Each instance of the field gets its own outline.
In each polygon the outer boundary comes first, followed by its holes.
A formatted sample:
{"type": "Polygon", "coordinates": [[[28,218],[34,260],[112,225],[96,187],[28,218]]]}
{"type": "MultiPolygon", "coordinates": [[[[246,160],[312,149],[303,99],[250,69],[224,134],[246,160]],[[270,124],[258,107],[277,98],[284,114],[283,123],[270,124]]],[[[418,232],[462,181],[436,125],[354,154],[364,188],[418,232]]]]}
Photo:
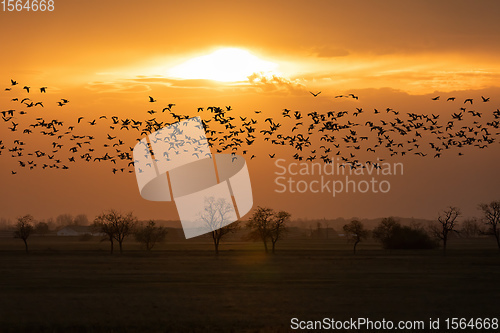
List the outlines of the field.
{"type": "Polygon", "coordinates": [[[357,254],[353,255],[349,244],[342,240],[285,240],[279,244],[276,255],[265,254],[261,243],[243,242],[222,243],[220,256],[215,257],[209,240],[166,242],[148,253],[131,240],[124,243],[124,254],[109,255],[108,243],[94,239],[84,242],[72,237],[31,237],[29,254],[24,253],[22,240],[0,238],[0,332],[288,332],[293,317],[303,320],[342,319],[364,317],[374,320],[421,320],[428,323],[429,318],[440,318],[441,329],[433,332],[444,332],[444,320],[449,317],[482,318],[500,318],[499,301],[500,255],[492,239],[451,240],[446,256],[439,250],[401,251],[384,251],[374,242],[361,243],[357,254]]]}

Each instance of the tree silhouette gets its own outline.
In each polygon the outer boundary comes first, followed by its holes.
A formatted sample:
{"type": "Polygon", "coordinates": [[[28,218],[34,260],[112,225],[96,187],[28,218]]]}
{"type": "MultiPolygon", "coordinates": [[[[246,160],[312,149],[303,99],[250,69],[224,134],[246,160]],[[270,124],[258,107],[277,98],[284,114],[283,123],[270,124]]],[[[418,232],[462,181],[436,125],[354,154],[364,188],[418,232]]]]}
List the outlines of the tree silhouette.
{"type": "Polygon", "coordinates": [[[214,243],[215,254],[219,255],[219,246],[222,239],[226,234],[232,233],[239,229],[239,225],[238,221],[229,224],[232,210],[233,212],[233,206],[223,198],[216,199],[215,197],[206,197],[205,202],[204,209],[200,216],[201,218],[211,231],[210,233],[214,243]]]}
{"type": "Polygon", "coordinates": [[[366,230],[361,222],[357,220],[353,220],[348,224],[344,225],[343,228],[346,237],[348,241],[350,241],[354,243],[353,250],[354,255],[356,252],[356,248],[357,244],[361,242],[362,240],[367,238],[368,234],[368,230],[366,230]]]}
{"type": "Polygon", "coordinates": [[[464,220],[466,221],[461,222],[462,227],[460,229],[460,235],[465,237],[467,238],[476,237],[484,233],[484,231],[481,226],[479,222],[476,218],[471,218],[469,219],[464,220]]]}
{"type": "Polygon", "coordinates": [[[499,249],[500,251],[500,201],[493,201],[488,204],[480,204],[479,207],[482,211],[484,216],[484,220],[485,224],[490,228],[487,233],[494,236],[496,240],[499,249]]]}
{"type": "Polygon", "coordinates": [[[274,215],[274,217],[271,222],[270,235],[272,246],[272,253],[275,253],[275,246],[278,240],[283,237],[287,230],[286,225],[289,221],[291,216],[288,212],[280,211],[274,215]]]}
{"type": "Polygon", "coordinates": [[[272,209],[259,206],[248,221],[246,225],[250,230],[248,237],[253,240],[257,240],[259,239],[263,241],[265,252],[268,253],[268,247],[267,243],[269,238],[271,221],[274,213],[272,209]]]}
{"type": "Polygon", "coordinates": [[[437,243],[431,239],[429,235],[422,227],[417,224],[413,224],[413,226],[402,226],[398,221],[391,217],[383,219],[377,227],[373,231],[373,237],[381,242],[384,249],[427,249],[436,247],[437,243]]]}
{"type": "Polygon", "coordinates": [[[88,218],[86,214],[79,214],[73,219],[73,223],[74,225],[85,226],[89,225],[89,223],[88,218]]]}
{"type": "Polygon", "coordinates": [[[14,238],[18,238],[22,239],[25,245],[25,248],[27,254],[28,252],[28,245],[27,240],[30,235],[34,232],[34,228],[33,226],[34,220],[32,216],[29,214],[19,218],[18,219],[14,233],[14,238]]]}
{"type": "Polygon", "coordinates": [[[162,227],[156,226],[156,223],[151,219],[146,226],[142,226],[137,228],[134,234],[137,241],[145,245],[147,251],[151,251],[155,244],[164,240],[167,234],[167,229],[162,227]]]}
{"type": "Polygon", "coordinates": [[[128,235],[132,233],[137,222],[136,218],[131,212],[125,215],[121,214],[114,210],[110,210],[109,212],[100,214],[95,218],[93,226],[95,230],[99,232],[104,233],[111,244],[111,250],[110,248],[111,255],[114,251],[114,239],[119,243],[119,249],[121,254],[123,250],[122,244],[124,240],[128,235]]]}
{"type": "Polygon", "coordinates": [[[114,247],[115,229],[114,229],[112,224],[107,220],[104,214],[101,214],[95,218],[94,222],[92,226],[95,232],[101,233],[105,235],[105,237],[102,241],[106,239],[110,240],[110,253],[113,254],[114,252],[114,247]]]}
{"type": "Polygon", "coordinates": [[[43,236],[47,234],[49,231],[49,227],[48,223],[44,222],[38,222],[34,228],[34,231],[35,233],[43,236]]]}
{"type": "Polygon", "coordinates": [[[383,219],[380,223],[373,231],[373,237],[381,242],[384,248],[390,248],[389,243],[393,235],[396,228],[401,227],[398,221],[392,217],[388,217],[383,219]]]}
{"type": "Polygon", "coordinates": [[[459,208],[451,206],[445,210],[440,214],[438,218],[438,222],[441,226],[435,225],[431,225],[431,230],[436,237],[437,238],[443,241],[443,251],[446,252],[447,243],[450,232],[454,231],[457,232],[455,228],[457,224],[457,219],[461,214],[459,208]]]}
{"type": "Polygon", "coordinates": [[[70,214],[61,214],[56,217],[56,224],[62,227],[73,225],[73,220],[74,222],[73,216],[70,214]]]}
{"type": "Polygon", "coordinates": [[[286,231],[286,227],[291,215],[284,211],[276,213],[270,208],[260,207],[259,205],[246,225],[250,230],[248,237],[253,240],[257,240],[259,239],[263,241],[266,253],[268,253],[268,242],[270,239],[272,246],[272,253],[275,253],[275,247],[278,240],[283,238],[286,231]]]}

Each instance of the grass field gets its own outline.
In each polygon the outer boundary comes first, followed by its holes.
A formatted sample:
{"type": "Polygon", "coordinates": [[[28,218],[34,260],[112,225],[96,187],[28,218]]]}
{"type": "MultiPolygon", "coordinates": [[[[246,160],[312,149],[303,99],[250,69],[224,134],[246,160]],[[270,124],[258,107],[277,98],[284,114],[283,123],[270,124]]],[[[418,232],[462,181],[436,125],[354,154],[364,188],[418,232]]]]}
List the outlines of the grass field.
{"type": "Polygon", "coordinates": [[[448,317],[483,318],[500,318],[500,255],[492,240],[453,240],[445,257],[440,250],[402,251],[385,252],[375,243],[361,243],[355,257],[344,240],[286,240],[279,244],[276,255],[265,255],[261,243],[242,242],[222,243],[219,258],[214,256],[209,240],[166,242],[148,254],[132,241],[124,242],[124,254],[109,255],[108,243],[95,240],[83,242],[71,237],[31,237],[29,254],[24,253],[22,240],[0,238],[0,332],[284,332],[291,331],[290,320],[295,317],[302,320],[343,319],[365,317],[374,320],[424,320],[440,318],[441,322],[448,317]]]}

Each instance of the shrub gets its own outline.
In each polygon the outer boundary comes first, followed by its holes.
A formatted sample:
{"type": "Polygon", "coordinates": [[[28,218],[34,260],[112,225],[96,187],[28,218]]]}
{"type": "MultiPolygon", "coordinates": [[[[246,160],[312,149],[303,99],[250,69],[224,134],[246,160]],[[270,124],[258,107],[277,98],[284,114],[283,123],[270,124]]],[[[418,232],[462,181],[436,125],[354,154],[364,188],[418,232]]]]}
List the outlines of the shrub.
{"type": "Polygon", "coordinates": [[[436,248],[438,245],[424,230],[416,229],[406,226],[399,226],[393,229],[392,234],[387,241],[384,247],[388,249],[429,249],[436,248]]]}
{"type": "Polygon", "coordinates": [[[392,218],[385,219],[375,228],[373,233],[375,238],[382,242],[383,249],[429,249],[436,248],[438,245],[424,230],[412,228],[407,226],[403,226],[392,218]]]}
{"type": "Polygon", "coordinates": [[[141,225],[136,229],[134,234],[137,241],[143,244],[149,252],[154,247],[155,244],[163,242],[165,239],[168,231],[163,227],[156,226],[156,223],[151,219],[146,226],[141,225]]]}

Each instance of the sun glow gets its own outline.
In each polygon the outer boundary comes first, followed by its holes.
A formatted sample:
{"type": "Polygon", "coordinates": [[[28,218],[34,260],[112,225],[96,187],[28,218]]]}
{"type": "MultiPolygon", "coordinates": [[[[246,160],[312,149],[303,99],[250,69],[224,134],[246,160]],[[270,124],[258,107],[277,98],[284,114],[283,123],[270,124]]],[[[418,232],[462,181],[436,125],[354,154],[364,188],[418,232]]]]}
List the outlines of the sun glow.
{"type": "Polygon", "coordinates": [[[279,66],[275,63],[260,59],[247,51],[235,48],[225,48],[216,51],[208,55],[197,57],[189,60],[173,68],[168,71],[168,76],[176,78],[187,79],[205,79],[226,82],[246,81],[247,77],[255,73],[268,73],[273,71],[279,66]]]}

